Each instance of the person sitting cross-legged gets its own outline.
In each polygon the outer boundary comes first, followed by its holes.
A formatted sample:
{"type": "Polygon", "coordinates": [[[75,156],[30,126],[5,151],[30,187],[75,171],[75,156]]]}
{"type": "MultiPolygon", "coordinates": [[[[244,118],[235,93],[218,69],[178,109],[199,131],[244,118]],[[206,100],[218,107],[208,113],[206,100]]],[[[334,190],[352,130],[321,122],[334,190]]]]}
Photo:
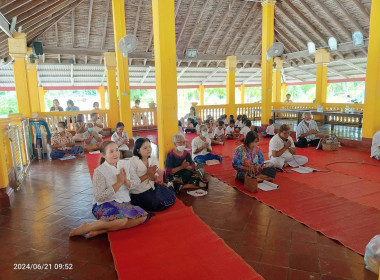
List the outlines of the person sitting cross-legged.
{"type": "Polygon", "coordinates": [[[198,174],[195,170],[195,165],[191,157],[191,153],[186,149],[186,143],[185,138],[183,134],[178,133],[173,136],[173,142],[175,146],[173,150],[168,153],[165,160],[165,168],[166,180],[173,183],[174,189],[178,192],[183,189],[198,188],[205,188],[208,186],[207,181],[204,177],[204,174],[198,174]]]}
{"type": "Polygon", "coordinates": [[[211,152],[212,150],[210,137],[209,139],[208,134],[208,130],[207,126],[203,124],[203,125],[200,126],[200,135],[196,137],[192,140],[192,150],[193,158],[194,162],[202,164],[204,164],[209,160],[217,160],[221,162],[222,162],[222,158],[218,155],[212,154],[211,152]]]}
{"type": "Polygon", "coordinates": [[[51,141],[52,149],[50,156],[53,159],[59,159],[68,156],[82,154],[83,150],[82,146],[75,146],[75,144],[71,133],[67,131],[66,130],[65,122],[59,122],[58,125],[57,132],[53,134],[51,141]]]}
{"type": "Polygon", "coordinates": [[[290,135],[290,128],[288,124],[284,124],[280,126],[278,133],[273,137],[271,139],[269,143],[269,153],[270,163],[266,164],[277,168],[282,169],[287,166],[296,167],[306,164],[308,162],[308,158],[304,156],[296,155],[296,148],[293,141],[292,137],[290,135]]]}
{"type": "Polygon", "coordinates": [[[297,141],[294,146],[302,148],[308,147],[309,144],[314,147],[318,146],[320,140],[323,136],[318,134],[319,132],[318,126],[316,122],[312,119],[312,115],[311,112],[304,112],[303,115],[303,120],[298,124],[296,132],[297,141]]]}
{"type": "Polygon", "coordinates": [[[380,131],[377,131],[374,135],[372,140],[371,153],[371,158],[376,158],[374,159],[380,160],[380,131]]]}
{"type": "Polygon", "coordinates": [[[119,152],[120,150],[120,155],[121,159],[125,158],[129,158],[133,156],[133,155],[132,151],[130,151],[128,146],[129,142],[128,134],[124,130],[124,125],[121,121],[116,124],[116,130],[112,136],[111,135],[111,140],[115,142],[118,146],[119,152]]]}
{"type": "Polygon", "coordinates": [[[257,133],[253,131],[249,131],[244,139],[244,143],[235,149],[234,156],[232,161],[232,165],[236,171],[236,179],[244,183],[245,176],[248,172],[257,177],[262,179],[269,180],[274,180],[276,173],[276,169],[273,167],[265,167],[264,162],[264,158],[258,145],[259,141],[259,137],[257,133]]]}
{"type": "Polygon", "coordinates": [[[95,151],[99,150],[100,146],[102,142],[102,136],[95,131],[92,123],[90,122],[88,123],[87,124],[87,130],[83,135],[84,140],[85,144],[84,150],[87,152],[95,151]]]}
{"type": "Polygon", "coordinates": [[[174,186],[165,186],[162,182],[158,183],[159,173],[158,162],[156,158],[151,157],[152,151],[150,140],[147,138],[138,138],[135,143],[133,152],[134,156],[129,160],[131,165],[130,172],[132,180],[132,187],[130,191],[132,204],[141,207],[147,211],[161,211],[167,209],[175,203],[176,197],[174,186]]]}
{"type": "Polygon", "coordinates": [[[138,178],[132,179],[130,175],[130,161],[120,160],[119,150],[116,143],[108,140],[103,142],[100,147],[101,156],[99,165],[94,171],[92,184],[94,197],[93,201],[92,212],[97,221],[90,223],[84,223],[70,232],[69,236],[85,235],[86,239],[111,231],[121,230],[137,226],[146,222],[150,219],[151,215],[141,208],[132,204],[129,192],[133,187],[134,183],[138,178]]]}

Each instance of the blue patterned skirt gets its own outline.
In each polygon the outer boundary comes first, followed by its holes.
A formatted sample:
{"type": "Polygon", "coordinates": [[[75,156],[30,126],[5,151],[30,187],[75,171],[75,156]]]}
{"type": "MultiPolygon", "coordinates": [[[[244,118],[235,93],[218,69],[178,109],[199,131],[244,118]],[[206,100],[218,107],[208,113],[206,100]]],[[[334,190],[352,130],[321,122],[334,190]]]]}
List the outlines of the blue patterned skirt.
{"type": "Polygon", "coordinates": [[[159,184],[155,183],[155,189],[152,188],[142,193],[138,194],[130,194],[131,198],[132,205],[137,205],[141,207],[147,211],[161,211],[166,209],[174,204],[176,199],[176,195],[175,190],[171,187],[166,187],[159,184]]]}
{"type": "Polygon", "coordinates": [[[109,201],[111,202],[106,202],[100,205],[96,204],[93,205],[92,212],[96,219],[106,221],[112,221],[116,219],[127,218],[132,219],[136,219],[147,216],[149,214],[138,206],[135,206],[128,202],[119,203],[115,201],[109,201]]]}

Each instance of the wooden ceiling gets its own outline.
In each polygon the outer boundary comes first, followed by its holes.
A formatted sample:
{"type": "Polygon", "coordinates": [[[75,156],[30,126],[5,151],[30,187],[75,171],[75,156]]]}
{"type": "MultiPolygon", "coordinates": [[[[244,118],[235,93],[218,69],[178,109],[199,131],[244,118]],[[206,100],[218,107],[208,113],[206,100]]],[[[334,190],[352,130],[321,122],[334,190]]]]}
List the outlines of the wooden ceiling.
{"type": "MultiPolygon", "coordinates": [[[[16,31],[20,26],[27,35],[28,43],[39,41],[43,42],[45,54],[39,63],[60,64],[102,64],[102,52],[114,50],[111,0],[0,0],[0,12],[10,21],[17,15],[16,31]]],[[[175,6],[178,67],[222,67],[226,55],[238,55],[239,67],[259,67],[261,50],[261,4],[257,2],[238,0],[175,0],[175,6]],[[187,49],[198,49],[198,59],[188,60],[184,55],[187,49]]],[[[285,53],[294,53],[306,50],[308,41],[313,41],[317,48],[326,47],[328,37],[335,37],[340,44],[351,43],[352,31],[361,31],[366,39],[368,37],[371,0],[279,0],[275,7],[275,40],[285,44],[285,53]]],[[[137,49],[130,57],[130,64],[136,66],[154,66],[154,61],[152,57],[153,43],[151,0],[125,0],[127,33],[136,35],[139,41],[137,49]]],[[[347,48],[343,51],[333,52],[332,60],[352,59],[366,56],[368,49],[364,48],[347,48]]],[[[308,56],[286,59],[287,66],[298,66],[313,63],[313,58],[308,56]]],[[[8,57],[7,35],[0,32],[0,58],[8,57]]]]}

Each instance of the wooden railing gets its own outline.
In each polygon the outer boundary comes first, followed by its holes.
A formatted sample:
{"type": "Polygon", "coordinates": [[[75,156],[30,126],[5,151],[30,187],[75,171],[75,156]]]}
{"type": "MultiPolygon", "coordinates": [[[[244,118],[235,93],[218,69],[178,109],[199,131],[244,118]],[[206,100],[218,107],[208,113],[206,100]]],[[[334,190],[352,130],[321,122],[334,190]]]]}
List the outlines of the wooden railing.
{"type": "Polygon", "coordinates": [[[212,116],[215,120],[219,118],[221,115],[225,114],[227,105],[223,104],[224,105],[202,105],[196,106],[196,112],[199,117],[203,120],[206,120],[208,116],[212,116]]]}
{"type": "Polygon", "coordinates": [[[248,119],[253,120],[257,120],[261,119],[261,103],[254,103],[250,104],[236,104],[236,112],[235,119],[237,115],[247,115],[248,119]]]}
{"type": "Polygon", "coordinates": [[[53,128],[57,127],[58,122],[67,122],[68,128],[70,130],[74,130],[78,115],[81,114],[84,116],[84,121],[88,123],[91,119],[91,114],[95,112],[99,114],[100,119],[104,125],[104,127],[108,127],[108,118],[109,110],[95,110],[97,111],[91,110],[93,111],[71,111],[49,112],[40,112],[39,111],[38,116],[45,117],[50,127],[53,128]]]}
{"type": "MultiPolygon", "coordinates": [[[[355,108],[355,113],[363,113],[364,108],[364,104],[355,104],[333,103],[323,103],[319,105],[321,105],[324,111],[334,111],[338,112],[345,113],[345,109],[347,105],[351,108],[355,108]]],[[[308,109],[313,110],[317,110],[317,104],[313,103],[273,103],[273,108],[279,109],[298,110],[306,110],[308,109]]],[[[340,123],[345,124],[359,124],[361,119],[357,116],[338,116],[340,115],[334,116],[329,115],[326,120],[328,122],[340,123]]],[[[297,118],[298,114],[286,113],[282,113],[279,117],[286,118],[297,118]]],[[[323,117],[319,118],[316,115],[316,119],[323,119],[323,117]]]]}
{"type": "Polygon", "coordinates": [[[141,109],[132,109],[132,123],[133,129],[138,129],[145,128],[149,129],[157,126],[157,109],[155,108],[145,108],[141,109]]]}

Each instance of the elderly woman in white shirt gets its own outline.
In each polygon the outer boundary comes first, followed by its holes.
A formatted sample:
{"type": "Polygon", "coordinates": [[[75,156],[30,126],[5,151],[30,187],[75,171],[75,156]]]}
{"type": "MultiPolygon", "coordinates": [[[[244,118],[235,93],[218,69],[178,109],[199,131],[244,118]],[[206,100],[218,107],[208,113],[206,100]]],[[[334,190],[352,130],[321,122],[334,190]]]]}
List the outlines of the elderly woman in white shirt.
{"type": "Polygon", "coordinates": [[[150,219],[151,215],[139,207],[131,204],[131,199],[129,193],[130,190],[139,183],[133,181],[129,174],[130,165],[128,161],[121,161],[117,145],[112,141],[104,141],[100,148],[101,155],[99,167],[94,170],[93,181],[93,189],[94,197],[92,211],[93,215],[96,217],[97,221],[90,223],[85,223],[71,231],[70,236],[83,235],[88,238],[110,231],[114,231],[133,227],[146,222],[150,219]]]}
{"type": "Polygon", "coordinates": [[[296,148],[293,141],[292,137],[290,135],[290,128],[288,124],[284,124],[280,126],[278,134],[277,134],[270,140],[269,145],[269,154],[270,162],[265,164],[269,167],[272,166],[281,169],[288,166],[295,167],[302,166],[308,162],[308,158],[304,156],[296,155],[296,148]]]}
{"type": "Polygon", "coordinates": [[[303,120],[299,123],[297,127],[296,134],[297,141],[295,144],[296,147],[304,148],[308,146],[309,144],[314,147],[318,146],[319,141],[321,136],[317,134],[319,133],[319,131],[317,123],[312,119],[312,115],[311,112],[304,112],[303,115],[303,120]]]}
{"type": "Polygon", "coordinates": [[[192,153],[194,162],[198,163],[199,164],[204,164],[209,160],[218,160],[222,163],[222,157],[219,156],[211,153],[212,149],[211,144],[211,140],[208,136],[208,129],[206,125],[202,124],[200,127],[200,135],[196,137],[192,140],[192,153]]]}
{"type": "Polygon", "coordinates": [[[148,211],[161,211],[166,209],[174,204],[176,199],[176,193],[173,186],[165,186],[156,182],[158,178],[158,163],[157,159],[151,157],[152,150],[150,140],[146,138],[140,138],[136,140],[133,152],[134,156],[130,160],[131,167],[130,170],[132,180],[131,197],[132,204],[139,206],[148,211]]]}
{"type": "Polygon", "coordinates": [[[115,142],[118,146],[118,148],[120,152],[120,158],[129,158],[133,156],[133,153],[129,150],[128,143],[129,145],[129,140],[127,132],[124,131],[124,125],[121,121],[116,124],[116,130],[112,136],[111,135],[111,140],[115,142]]]}

